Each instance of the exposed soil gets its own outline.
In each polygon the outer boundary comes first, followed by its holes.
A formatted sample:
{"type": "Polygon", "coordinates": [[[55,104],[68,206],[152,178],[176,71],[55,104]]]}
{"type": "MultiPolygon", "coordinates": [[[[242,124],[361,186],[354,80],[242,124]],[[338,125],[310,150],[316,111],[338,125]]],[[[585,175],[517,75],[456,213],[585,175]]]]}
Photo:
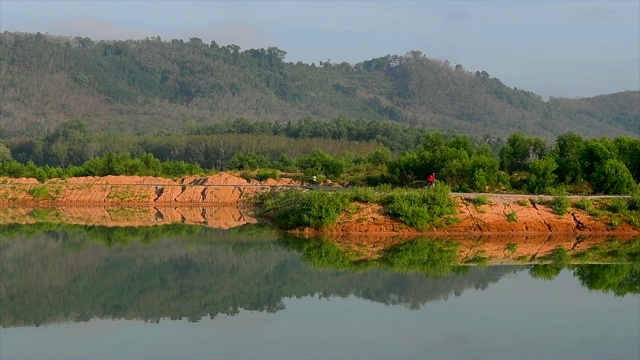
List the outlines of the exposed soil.
{"type": "MultiPolygon", "coordinates": [[[[117,176],[72,178],[64,180],[51,180],[41,185],[34,179],[0,179],[0,205],[4,213],[0,222],[15,222],[17,218],[27,219],[36,207],[55,206],[56,218],[66,222],[118,226],[127,223],[131,225],[148,225],[181,222],[226,228],[259,221],[251,215],[250,203],[255,195],[276,188],[300,185],[291,179],[269,180],[264,182],[250,181],[229,173],[220,173],[215,175],[203,177],[189,177],[175,180],[151,177],[117,176]]],[[[527,196],[487,194],[490,204],[479,206],[474,206],[468,194],[455,194],[454,198],[458,205],[457,223],[443,228],[431,229],[426,234],[454,236],[507,235],[585,235],[640,234],[639,230],[624,222],[613,228],[607,219],[591,217],[581,210],[570,209],[570,213],[563,216],[555,215],[550,207],[536,204],[536,200],[527,196]],[[508,215],[513,212],[517,216],[517,221],[509,221],[508,215]]],[[[320,233],[336,236],[347,233],[351,236],[366,235],[413,237],[424,234],[387,216],[379,204],[356,204],[354,210],[342,216],[332,227],[320,233]]],[[[319,235],[319,231],[307,229],[300,234],[319,235]]]]}

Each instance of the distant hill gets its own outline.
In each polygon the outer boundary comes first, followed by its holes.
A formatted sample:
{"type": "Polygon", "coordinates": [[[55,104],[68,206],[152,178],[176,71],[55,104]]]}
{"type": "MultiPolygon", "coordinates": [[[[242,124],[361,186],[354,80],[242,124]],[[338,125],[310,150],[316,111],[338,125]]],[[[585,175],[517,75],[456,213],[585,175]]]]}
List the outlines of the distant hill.
{"type": "Polygon", "coordinates": [[[69,38],[44,35],[5,32],[0,35],[0,138],[20,136],[46,136],[65,120],[81,117],[94,131],[140,134],[180,131],[189,121],[204,125],[240,118],[254,121],[285,122],[309,118],[328,120],[342,115],[352,119],[387,120],[441,130],[454,130],[460,133],[506,137],[517,130],[549,140],[569,130],[587,137],[640,136],[640,91],[630,91],[582,99],[552,99],[544,102],[539,95],[507,86],[483,71],[471,72],[458,65],[431,59],[416,51],[401,56],[389,55],[354,64],[323,62],[319,65],[285,62],[286,52],[276,48],[241,50],[237,45],[220,46],[215,43],[205,44],[199,39],[164,41],[158,38],[139,40],[97,42],[81,37],[69,38]]]}

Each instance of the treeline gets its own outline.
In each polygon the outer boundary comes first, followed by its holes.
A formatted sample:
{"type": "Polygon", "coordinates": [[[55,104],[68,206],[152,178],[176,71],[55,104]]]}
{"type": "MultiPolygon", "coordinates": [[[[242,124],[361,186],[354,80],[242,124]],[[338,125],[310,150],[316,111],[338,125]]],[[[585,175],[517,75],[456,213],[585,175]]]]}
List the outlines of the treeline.
{"type": "Polygon", "coordinates": [[[250,122],[243,120],[230,121],[214,127],[201,128],[196,126],[185,128],[182,135],[148,136],[123,136],[90,132],[83,120],[69,120],[44,139],[13,139],[5,146],[0,143],[0,173],[6,176],[27,176],[42,179],[61,176],[102,175],[131,175],[176,176],[199,173],[211,170],[243,170],[250,171],[271,169],[291,173],[301,172],[307,176],[317,175],[320,179],[345,180],[355,184],[376,185],[387,183],[400,186],[407,186],[424,179],[433,172],[455,191],[522,190],[533,193],[555,193],[559,192],[621,194],[631,193],[640,179],[640,140],[628,137],[588,139],[571,132],[558,136],[552,146],[542,139],[515,132],[506,139],[485,136],[479,139],[453,133],[430,132],[391,123],[354,121],[339,117],[327,123],[308,119],[279,128],[276,124],[250,122]]]}
{"type": "Polygon", "coordinates": [[[0,140],[20,136],[46,136],[59,124],[70,118],[85,118],[93,130],[123,134],[153,134],[180,129],[193,119],[199,126],[215,125],[222,121],[244,118],[253,121],[277,122],[283,126],[289,121],[312,117],[325,122],[341,115],[367,121],[384,120],[433,128],[441,131],[456,130],[466,134],[490,134],[505,137],[517,130],[549,140],[572,129],[584,136],[640,136],[640,91],[629,91],[586,99],[552,99],[546,102],[531,92],[509,87],[485,71],[468,71],[461,65],[428,58],[418,50],[402,55],[387,55],[353,64],[325,62],[313,64],[285,62],[286,52],[277,48],[241,50],[237,45],[221,46],[214,41],[208,44],[197,38],[165,41],[157,37],[140,40],[112,41],[94,41],[85,37],[56,37],[40,34],[28,34],[0,32],[0,104],[0,140]]]}
{"type": "Polygon", "coordinates": [[[511,188],[524,190],[534,193],[557,193],[570,192],[587,194],[592,193],[625,194],[634,190],[640,180],[640,140],[626,137],[619,137],[614,140],[607,138],[586,140],[579,135],[572,133],[560,135],[553,146],[549,146],[541,139],[527,136],[520,132],[516,132],[507,139],[498,156],[494,156],[489,147],[483,144],[474,145],[468,136],[455,136],[447,138],[443,133],[430,133],[424,139],[424,144],[414,151],[405,152],[397,159],[387,163],[389,175],[393,182],[400,184],[408,184],[435,171],[443,181],[458,191],[472,190],[481,192],[490,189],[511,188]]]}

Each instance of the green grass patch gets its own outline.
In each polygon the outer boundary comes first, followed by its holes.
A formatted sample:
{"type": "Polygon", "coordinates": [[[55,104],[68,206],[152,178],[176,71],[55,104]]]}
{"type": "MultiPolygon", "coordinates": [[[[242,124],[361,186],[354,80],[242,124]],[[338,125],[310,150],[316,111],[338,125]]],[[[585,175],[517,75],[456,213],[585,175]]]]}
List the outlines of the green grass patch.
{"type": "Polygon", "coordinates": [[[509,212],[511,213],[506,214],[506,217],[509,222],[517,222],[518,220],[517,213],[515,211],[509,212]]]}
{"type": "Polygon", "coordinates": [[[27,192],[36,200],[54,200],[55,196],[51,193],[50,189],[46,186],[42,185],[43,186],[37,186],[30,188],[27,192]]]}

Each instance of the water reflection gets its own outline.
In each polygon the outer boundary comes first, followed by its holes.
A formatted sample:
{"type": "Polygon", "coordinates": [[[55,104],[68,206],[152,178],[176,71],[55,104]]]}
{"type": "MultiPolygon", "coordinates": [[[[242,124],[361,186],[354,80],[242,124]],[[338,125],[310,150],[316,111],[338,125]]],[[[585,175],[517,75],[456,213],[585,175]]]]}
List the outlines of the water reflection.
{"type": "Polygon", "coordinates": [[[541,263],[530,265],[472,266],[459,257],[461,244],[449,239],[417,238],[388,247],[376,257],[363,258],[360,253],[345,251],[329,239],[308,239],[282,236],[267,229],[254,225],[228,230],[179,225],[141,228],[113,228],[41,224],[35,225],[8,225],[0,229],[0,312],[2,327],[29,326],[65,321],[83,322],[93,318],[140,319],[155,323],[165,318],[198,321],[203,317],[238,314],[241,309],[270,313],[285,309],[283,299],[306,297],[356,297],[388,305],[402,305],[410,309],[419,309],[428,303],[462,295],[467,289],[485,289],[508,274],[528,271],[535,278],[552,279],[563,269],[569,269],[584,287],[621,296],[640,293],[638,250],[640,240],[622,241],[612,240],[573,255],[557,250],[541,263]],[[571,264],[574,259],[603,259],[605,255],[624,264],[571,264]]]}

